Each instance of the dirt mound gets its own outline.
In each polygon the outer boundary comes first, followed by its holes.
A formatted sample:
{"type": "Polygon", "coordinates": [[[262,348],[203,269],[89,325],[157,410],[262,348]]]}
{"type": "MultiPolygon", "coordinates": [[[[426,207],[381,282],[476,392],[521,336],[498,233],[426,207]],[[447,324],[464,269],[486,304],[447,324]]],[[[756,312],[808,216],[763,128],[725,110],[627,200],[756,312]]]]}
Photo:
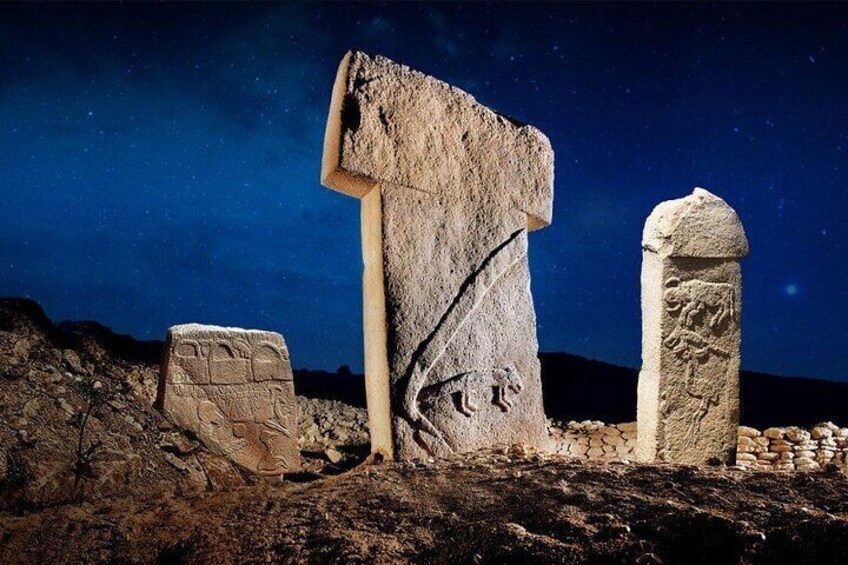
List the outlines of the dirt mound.
{"type": "MultiPolygon", "coordinates": [[[[261,480],[244,474],[227,461],[208,452],[194,438],[177,430],[153,407],[162,342],[142,342],[116,334],[94,322],[52,324],[36,302],[20,299],[0,299],[0,510],[22,513],[66,503],[126,497],[139,501],[172,495],[187,496],[210,490],[257,483],[261,480]]],[[[301,429],[309,432],[300,439],[305,452],[303,471],[288,479],[307,480],[345,470],[365,457],[368,440],[364,410],[325,400],[299,399],[301,429]]]]}
{"type": "Polygon", "coordinates": [[[308,562],[557,563],[844,563],[848,550],[848,481],[843,475],[754,474],[736,470],[664,466],[631,466],[581,462],[558,457],[544,457],[516,452],[486,453],[430,463],[362,466],[341,476],[303,484],[247,487],[188,498],[168,497],[150,505],[128,500],[49,509],[37,515],[0,520],[0,562],[177,562],[200,563],[308,562]]]}
{"type": "Polygon", "coordinates": [[[392,562],[727,563],[846,563],[848,551],[848,478],[839,473],[753,473],[735,469],[605,464],[511,450],[416,463],[362,464],[369,450],[365,409],[334,400],[298,397],[303,471],[274,481],[249,477],[175,428],[152,407],[161,343],[139,343],[93,323],[53,325],[36,303],[20,300],[0,300],[0,563],[155,562],[226,563],[281,562],[392,562]],[[78,457],[95,444],[81,467],[78,457]]]}

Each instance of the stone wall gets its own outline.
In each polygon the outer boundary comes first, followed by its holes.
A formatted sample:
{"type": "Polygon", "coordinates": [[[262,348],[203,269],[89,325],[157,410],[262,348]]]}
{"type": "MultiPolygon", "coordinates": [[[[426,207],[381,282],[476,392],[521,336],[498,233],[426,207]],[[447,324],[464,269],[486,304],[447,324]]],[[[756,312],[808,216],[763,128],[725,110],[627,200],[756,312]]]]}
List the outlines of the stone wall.
{"type": "MultiPolygon", "coordinates": [[[[806,430],[797,427],[769,428],[763,431],[744,426],[739,427],[736,464],[742,468],[758,470],[813,471],[822,469],[829,464],[848,465],[848,430],[827,422],[806,430]]],[[[590,421],[561,423],[550,421],[549,425],[558,453],[589,460],[606,461],[635,460],[636,423],[608,424],[598,421],[590,421]]]]}
{"type": "Polygon", "coordinates": [[[809,431],[795,427],[781,428],[769,428],[761,432],[744,426],[739,428],[737,465],[755,469],[796,470],[808,471],[821,469],[830,463],[844,465],[848,460],[848,428],[841,428],[828,422],[817,425],[809,431]]]}
{"type": "Polygon", "coordinates": [[[636,439],[636,422],[608,425],[598,421],[590,421],[576,422],[572,421],[567,423],[550,422],[550,430],[556,446],[555,451],[561,454],[586,459],[604,461],[631,460],[635,459],[636,439]]]}

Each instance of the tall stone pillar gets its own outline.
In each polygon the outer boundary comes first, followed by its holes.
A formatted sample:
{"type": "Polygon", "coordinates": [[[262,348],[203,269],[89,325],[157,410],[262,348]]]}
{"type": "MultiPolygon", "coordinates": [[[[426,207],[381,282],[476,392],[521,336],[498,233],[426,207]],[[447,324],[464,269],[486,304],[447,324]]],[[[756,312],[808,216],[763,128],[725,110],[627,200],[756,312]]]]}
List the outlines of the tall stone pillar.
{"type": "Polygon", "coordinates": [[[641,280],[642,310],[642,368],[639,378],[637,459],[644,462],[663,462],[702,464],[716,459],[731,465],[735,459],[739,413],[741,278],[739,260],[748,255],[748,243],[739,217],[727,203],[704,189],[696,188],[690,196],[660,203],[647,219],[643,234],[643,258],[641,280]]]}
{"type": "Polygon", "coordinates": [[[527,252],[528,231],[547,226],[551,222],[553,190],[553,154],[548,139],[536,129],[492,111],[461,90],[382,57],[352,51],[344,57],[336,77],[327,126],[322,167],[323,185],[361,200],[362,225],[366,388],[372,451],[402,460],[518,443],[540,447],[547,439],[527,252]]]}

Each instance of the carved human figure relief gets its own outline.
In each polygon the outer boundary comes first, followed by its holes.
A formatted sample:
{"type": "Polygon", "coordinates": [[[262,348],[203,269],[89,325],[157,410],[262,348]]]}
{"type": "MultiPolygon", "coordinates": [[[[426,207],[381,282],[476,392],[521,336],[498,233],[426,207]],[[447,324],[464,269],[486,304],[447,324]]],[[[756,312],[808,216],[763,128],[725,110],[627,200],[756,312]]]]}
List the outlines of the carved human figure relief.
{"type": "Polygon", "coordinates": [[[188,324],[170,328],[167,337],[156,404],[172,421],[195,434],[210,450],[226,456],[245,469],[258,474],[277,475],[299,468],[299,454],[297,442],[297,413],[288,351],[281,335],[270,332],[188,324]]]}
{"type": "Polygon", "coordinates": [[[734,462],[739,416],[739,380],[741,293],[740,259],[748,254],[748,244],[738,216],[724,201],[702,189],[696,189],[691,196],[658,205],[646,222],[643,240],[642,293],[643,327],[643,364],[639,380],[637,457],[643,461],[662,461],[699,464],[716,458],[729,463],[734,462]]]}
{"type": "Polygon", "coordinates": [[[322,184],[362,200],[362,229],[366,383],[372,450],[392,458],[409,459],[516,443],[539,447],[547,442],[527,253],[528,232],[550,224],[553,192],[553,151],[542,132],[481,106],[467,93],[382,57],[350,51],[341,62],[334,86],[324,145],[322,184]],[[502,369],[508,365],[518,378],[514,383],[502,369]]]}

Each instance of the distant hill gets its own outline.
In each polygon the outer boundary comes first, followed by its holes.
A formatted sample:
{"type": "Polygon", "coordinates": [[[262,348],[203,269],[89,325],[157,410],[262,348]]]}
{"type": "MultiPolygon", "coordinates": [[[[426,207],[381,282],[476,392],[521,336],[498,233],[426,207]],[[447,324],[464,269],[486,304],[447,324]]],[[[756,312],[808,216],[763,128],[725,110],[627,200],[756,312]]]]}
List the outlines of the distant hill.
{"type": "MultiPolygon", "coordinates": [[[[561,420],[599,420],[607,422],[635,421],[636,417],[636,398],[638,370],[619,366],[566,353],[540,353],[545,408],[547,416],[561,420]]],[[[841,425],[848,425],[848,383],[843,383],[809,378],[783,377],[755,372],[741,371],[741,419],[744,424],[759,428],[782,425],[808,427],[823,421],[832,421],[841,425]]],[[[296,391],[300,394],[311,397],[336,399],[358,406],[365,406],[364,377],[358,374],[341,374],[323,371],[295,370],[296,391]]]]}
{"type": "MultiPolygon", "coordinates": [[[[636,417],[636,394],[638,370],[619,366],[566,353],[540,353],[545,409],[548,416],[561,420],[601,420],[607,422],[633,421],[636,417]]],[[[848,383],[796,377],[783,377],[744,370],[741,375],[741,422],[759,428],[778,425],[794,425],[806,427],[828,420],[848,427],[848,383]]],[[[138,341],[129,336],[118,335],[97,322],[63,322],[54,326],[37,303],[26,299],[0,299],[0,332],[13,332],[17,323],[24,320],[51,336],[59,346],[81,349],[120,360],[154,365],[158,364],[163,345],[161,341],[138,341]]],[[[337,372],[302,369],[295,369],[295,387],[298,394],[309,397],[339,400],[355,406],[365,406],[364,376],[344,370],[337,372]]]]}
{"type": "MultiPolygon", "coordinates": [[[[548,416],[566,420],[596,419],[608,422],[632,421],[636,419],[636,397],[638,370],[587,359],[566,353],[541,353],[541,360],[545,408],[548,416]]],[[[742,370],[740,378],[741,412],[740,418],[743,424],[759,428],[781,425],[811,426],[822,421],[832,421],[841,425],[848,425],[848,383],[836,382],[809,378],[785,377],[742,370]]]]}

